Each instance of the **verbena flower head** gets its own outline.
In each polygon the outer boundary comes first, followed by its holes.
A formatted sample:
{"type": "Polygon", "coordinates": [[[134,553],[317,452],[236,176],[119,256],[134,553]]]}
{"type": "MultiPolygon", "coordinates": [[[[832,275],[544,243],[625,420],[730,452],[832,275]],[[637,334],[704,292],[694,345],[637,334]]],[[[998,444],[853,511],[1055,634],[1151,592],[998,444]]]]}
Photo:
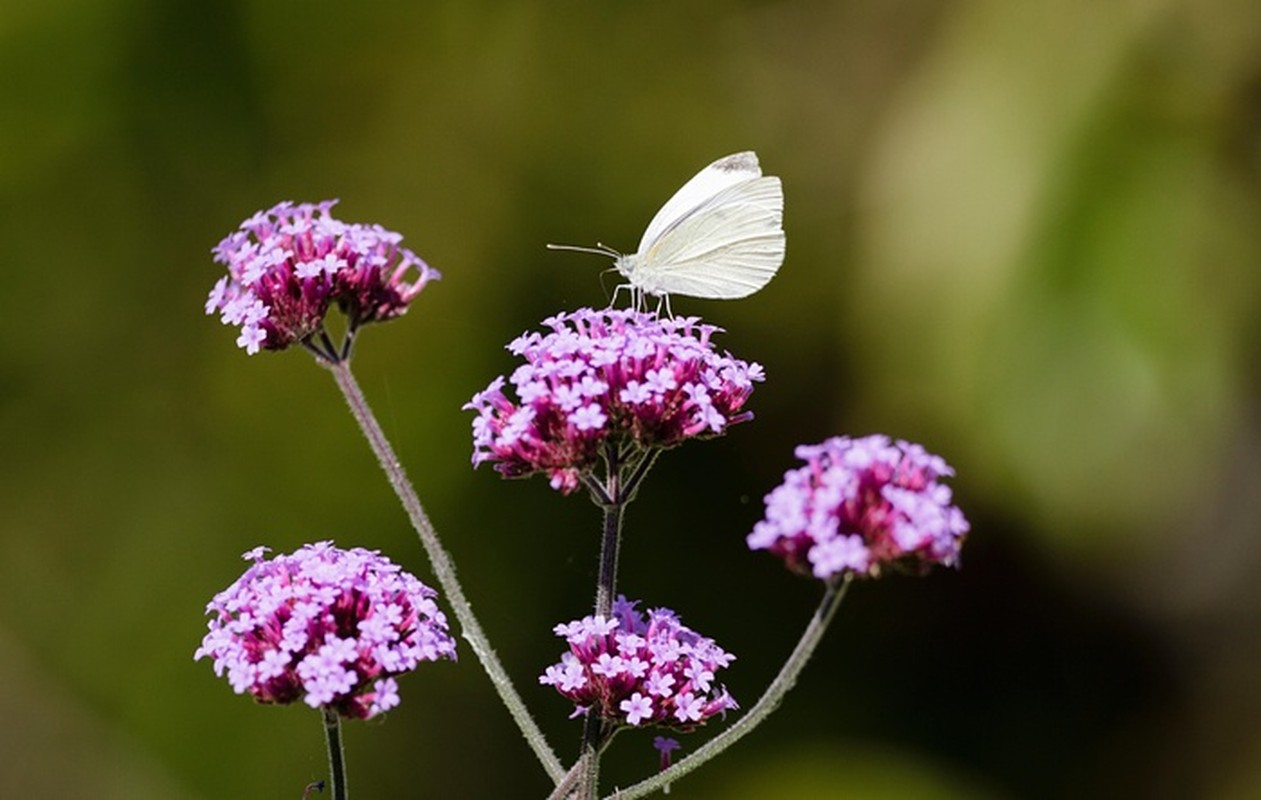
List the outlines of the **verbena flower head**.
{"type": "Polygon", "coordinates": [[[730,425],[753,418],[751,412],[741,411],[756,383],[764,379],[762,368],[717,351],[710,338],[720,329],[694,317],[661,319],[654,314],[626,309],[583,309],[545,319],[549,333],[528,332],[511,343],[507,349],[524,360],[507,381],[501,376],[464,406],[478,413],[473,423],[474,466],[489,461],[506,477],[521,477],[540,472],[550,475],[552,487],[568,493],[578,486],[581,474],[596,464],[603,444],[610,439],[646,450],[673,446],[691,438],[721,435],[730,425]]]}
{"type": "Polygon", "coordinates": [[[735,657],[682,624],[674,612],[664,608],[640,612],[624,597],[619,597],[608,620],[594,615],[555,627],[554,632],[568,641],[569,651],[563,654],[560,662],[548,668],[539,680],[576,704],[575,716],[594,710],[602,719],[624,727],[654,725],[683,732],[690,731],[714,715],[738,707],[725,688],[714,684],[715,671],[729,665],[735,657]]]}
{"type": "Polygon", "coordinates": [[[280,203],[268,211],[255,213],[213,249],[214,261],[225,265],[229,273],[217,282],[205,305],[206,314],[219,313],[223,322],[242,328],[236,343],[252,355],[262,349],[281,350],[321,330],[329,307],[335,302],[346,316],[351,332],[366,323],[390,319],[405,312],[411,300],[439,274],[408,249],[399,246],[403,237],[378,225],[347,224],[330,216],[336,199],[314,204],[280,203]]]}
{"type": "Polygon", "coordinates": [[[887,566],[921,574],[935,564],[957,566],[961,546],[969,526],[961,511],[951,503],[951,489],[937,480],[955,474],[944,460],[917,445],[879,435],[862,438],[836,437],[817,445],[799,446],[795,452],[807,465],[787,472],[783,483],[766,497],[766,516],[746,539],[751,550],[766,549],[783,558],[788,568],[823,579],[847,573],[875,577],[887,566]]]}
{"type": "Polygon", "coordinates": [[[329,707],[350,718],[369,718],[398,704],[396,676],[414,670],[421,662],[455,657],[455,644],[448,632],[446,619],[435,603],[436,592],[376,552],[360,549],[342,550],[325,541],[265,561],[263,546],[245,553],[244,559],[254,562],[232,586],[217,595],[208,606],[209,630],[193,658],[212,657],[216,674],[225,675],[237,694],[248,692],[259,702],[285,704],[299,699],[313,707],[329,707]]]}

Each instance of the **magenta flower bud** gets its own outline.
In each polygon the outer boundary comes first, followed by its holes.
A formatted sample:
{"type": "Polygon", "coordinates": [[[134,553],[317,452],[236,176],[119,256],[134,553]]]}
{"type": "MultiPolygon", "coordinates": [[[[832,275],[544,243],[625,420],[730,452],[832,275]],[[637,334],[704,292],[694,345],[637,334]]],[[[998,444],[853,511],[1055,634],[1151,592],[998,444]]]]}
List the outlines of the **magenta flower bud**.
{"type": "Polygon", "coordinates": [[[742,410],[756,383],[764,379],[762,368],[717,351],[710,339],[720,329],[694,317],[662,319],[653,314],[619,309],[594,310],[585,308],[553,317],[543,322],[552,332],[524,334],[507,347],[524,360],[507,381],[500,376],[464,406],[478,415],[473,422],[474,465],[490,462],[505,477],[521,477],[543,472],[550,477],[552,487],[567,493],[579,486],[581,475],[594,467],[606,442],[645,450],[674,446],[688,439],[722,435],[730,425],[752,419],[752,413],[742,410]]]}
{"type": "Polygon", "coordinates": [[[261,349],[280,350],[322,331],[327,312],[334,302],[346,316],[350,333],[366,323],[387,320],[402,314],[425,285],[441,276],[409,250],[399,246],[403,237],[378,225],[347,224],[330,216],[335,199],[316,204],[281,203],[266,212],[259,211],[213,248],[214,260],[226,266],[229,273],[218,281],[205,304],[206,314],[219,313],[222,323],[241,326],[237,344],[252,355],[261,349]]]}
{"type": "Polygon", "coordinates": [[[671,753],[675,750],[679,749],[681,745],[678,741],[672,738],[661,736],[654,737],[653,746],[660,754],[660,770],[664,771],[671,765],[671,753]]]}
{"type": "Polygon", "coordinates": [[[321,542],[265,561],[266,548],[258,547],[243,556],[253,563],[233,585],[217,595],[207,607],[209,630],[193,658],[211,657],[217,675],[225,675],[237,694],[249,692],[258,702],[284,704],[300,700],[312,707],[328,707],[349,718],[369,718],[399,704],[396,676],[413,670],[422,662],[455,657],[455,643],[448,632],[446,619],[434,601],[437,593],[375,551],[338,549],[330,542],[321,542]]]}
{"type": "Polygon", "coordinates": [[[945,461],[916,445],[877,434],[859,439],[836,437],[814,446],[799,446],[795,452],[807,465],[787,472],[783,483],[766,496],[766,519],[756,524],[747,541],[751,550],[766,549],[783,559],[790,569],[825,580],[844,574],[878,577],[886,566],[919,574],[938,564],[956,567],[969,525],[960,510],[951,503],[951,489],[937,480],[955,474],[945,461]]]}
{"type": "Polygon", "coordinates": [[[550,685],[576,705],[575,717],[593,709],[602,719],[617,725],[633,727],[652,725],[687,733],[713,716],[739,707],[724,687],[714,684],[715,672],[735,659],[710,640],[683,626],[675,613],[663,607],[643,613],[634,608],[638,603],[619,596],[609,619],[591,616],[555,627],[554,632],[567,640],[570,649],[538,679],[542,685],[550,685]]]}

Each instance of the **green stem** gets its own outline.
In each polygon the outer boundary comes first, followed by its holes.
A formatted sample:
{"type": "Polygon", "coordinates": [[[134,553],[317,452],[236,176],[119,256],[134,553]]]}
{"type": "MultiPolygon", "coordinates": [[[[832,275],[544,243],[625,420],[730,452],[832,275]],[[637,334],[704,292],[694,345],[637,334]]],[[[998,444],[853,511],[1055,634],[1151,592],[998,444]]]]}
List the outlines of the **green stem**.
{"type": "Polygon", "coordinates": [[[584,768],[584,764],[581,760],[573,766],[548,797],[547,800],[564,800],[570,796],[583,773],[584,768]]]}
{"type": "Polygon", "coordinates": [[[639,486],[655,462],[662,451],[660,448],[654,448],[645,454],[641,454],[637,462],[631,462],[635,465],[630,471],[629,477],[625,480],[622,490],[624,494],[624,504],[629,503],[634,497],[638,490],[639,486]]]}
{"type": "Polygon", "coordinates": [[[599,569],[594,607],[594,615],[607,618],[611,615],[612,601],[616,587],[617,567],[625,501],[621,486],[620,465],[611,446],[606,452],[607,473],[603,491],[608,501],[603,507],[603,520],[599,569]]]}
{"type": "Polygon", "coordinates": [[[340,732],[340,717],[337,711],[326,706],[322,708],[330,768],[330,781],[332,788],[332,800],[347,800],[347,790],[343,750],[340,732]]]}
{"type": "Polygon", "coordinates": [[[597,800],[599,796],[598,786],[599,776],[599,748],[589,740],[598,740],[601,723],[597,709],[593,707],[587,714],[584,726],[583,738],[579,760],[577,766],[580,772],[580,779],[577,790],[573,797],[577,800],[597,800]]]}
{"type": "Polygon", "coordinates": [[[319,362],[331,371],[353,414],[415,529],[428,556],[435,575],[462,629],[462,635],[485,670],[497,692],[551,779],[558,784],[567,773],[530,714],[477,620],[457,578],[453,562],[441,545],[439,538],[420,502],[415,490],[371,410],[346,361],[331,363],[319,362]]]}
{"type": "MultiPolygon", "coordinates": [[[[623,464],[615,444],[608,443],[604,451],[605,481],[591,493],[600,501],[603,512],[603,519],[599,568],[594,606],[594,615],[606,619],[611,616],[613,599],[616,590],[617,568],[624,511],[626,505],[633,493],[633,488],[623,483],[622,470],[634,464],[623,464]]],[[[597,800],[600,754],[606,734],[599,708],[594,704],[588,711],[585,720],[579,759],[581,775],[577,795],[580,800],[597,800]]],[[[632,471],[636,484],[645,473],[632,471]]]]}
{"type": "Polygon", "coordinates": [[[633,800],[663,789],[669,784],[697,768],[723,751],[750,732],[775,710],[789,690],[793,688],[801,671],[810,658],[835,615],[851,581],[850,576],[838,581],[829,582],[824,595],[810,622],[786,663],[754,707],[729,728],[693,753],[652,777],[619,792],[608,800],[633,800]]]}

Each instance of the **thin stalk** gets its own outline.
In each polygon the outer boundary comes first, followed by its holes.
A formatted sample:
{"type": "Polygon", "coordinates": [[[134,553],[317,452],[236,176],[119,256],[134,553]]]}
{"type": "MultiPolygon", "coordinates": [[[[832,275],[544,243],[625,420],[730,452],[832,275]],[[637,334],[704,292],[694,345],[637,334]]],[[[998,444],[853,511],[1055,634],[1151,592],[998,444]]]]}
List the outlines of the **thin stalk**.
{"type": "Polygon", "coordinates": [[[548,797],[547,800],[564,800],[569,797],[583,772],[584,764],[581,760],[570,769],[548,797]]]}
{"type": "Polygon", "coordinates": [[[313,335],[302,338],[300,341],[301,346],[313,355],[317,362],[325,366],[329,366],[337,361],[335,352],[327,352],[318,345],[313,342],[313,335]]]}
{"type": "Polygon", "coordinates": [[[340,350],[338,360],[346,362],[349,360],[358,327],[358,323],[354,320],[349,320],[347,328],[340,350]]]}
{"type": "Polygon", "coordinates": [[[594,615],[607,618],[611,615],[612,600],[616,587],[617,570],[623,515],[625,504],[621,486],[620,465],[611,446],[606,453],[607,470],[603,493],[609,500],[603,507],[603,520],[599,569],[595,601],[594,615]]]}
{"type": "Polygon", "coordinates": [[[624,494],[624,504],[631,502],[638,490],[639,486],[655,462],[662,451],[660,448],[655,448],[641,456],[626,480],[622,490],[624,494]]]}
{"type": "Polygon", "coordinates": [[[319,336],[326,356],[330,362],[337,362],[345,359],[338,357],[338,349],[325,329],[321,328],[319,332],[319,336]]]}
{"type": "Polygon", "coordinates": [[[810,658],[835,615],[851,581],[847,575],[843,580],[828,583],[825,593],[810,622],[786,663],[755,705],[729,728],[690,755],[657,774],[611,796],[608,800],[634,800],[660,790],[703,764],[729,747],[750,732],[775,710],[789,690],[793,688],[801,671],[810,658]]]}
{"type": "Polygon", "coordinates": [[[602,723],[597,709],[593,707],[586,714],[579,760],[577,766],[581,775],[574,797],[578,800],[597,800],[599,796],[598,785],[599,779],[600,751],[598,743],[602,723]]]}
{"type": "Polygon", "coordinates": [[[555,782],[562,781],[567,773],[528,711],[477,620],[457,578],[453,562],[441,545],[439,538],[401,464],[371,410],[346,361],[333,363],[319,362],[331,371],[354,416],[414,527],[429,558],[435,575],[462,629],[462,635],[485,670],[497,692],[551,779],[555,782]]]}
{"type": "Polygon", "coordinates": [[[322,708],[330,768],[330,781],[332,788],[332,800],[347,800],[347,790],[343,750],[340,733],[340,717],[337,711],[326,706],[322,708]]]}
{"type": "MultiPolygon", "coordinates": [[[[615,444],[608,443],[604,451],[605,477],[604,484],[592,495],[605,500],[602,504],[603,518],[599,568],[594,606],[594,616],[607,618],[611,616],[612,601],[616,590],[617,567],[624,510],[630,495],[622,481],[623,464],[615,444]]],[[[585,720],[579,759],[582,776],[576,796],[581,800],[597,800],[600,753],[605,737],[604,722],[594,705],[588,711],[585,720]]]]}

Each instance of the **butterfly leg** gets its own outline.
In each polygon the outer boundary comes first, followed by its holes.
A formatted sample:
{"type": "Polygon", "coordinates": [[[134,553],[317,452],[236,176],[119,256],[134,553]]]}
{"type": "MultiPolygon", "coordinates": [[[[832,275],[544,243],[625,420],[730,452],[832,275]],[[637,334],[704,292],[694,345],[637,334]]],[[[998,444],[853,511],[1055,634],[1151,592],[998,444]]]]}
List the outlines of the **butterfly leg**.
{"type": "Polygon", "coordinates": [[[662,293],[657,296],[657,302],[655,312],[657,317],[660,318],[664,308],[666,317],[673,319],[673,315],[668,294],[662,293]]]}
{"type": "Polygon", "coordinates": [[[622,290],[626,290],[631,296],[630,308],[637,308],[640,303],[639,297],[635,288],[630,284],[621,284],[615,287],[610,303],[610,308],[615,306],[618,295],[622,290]]]}

